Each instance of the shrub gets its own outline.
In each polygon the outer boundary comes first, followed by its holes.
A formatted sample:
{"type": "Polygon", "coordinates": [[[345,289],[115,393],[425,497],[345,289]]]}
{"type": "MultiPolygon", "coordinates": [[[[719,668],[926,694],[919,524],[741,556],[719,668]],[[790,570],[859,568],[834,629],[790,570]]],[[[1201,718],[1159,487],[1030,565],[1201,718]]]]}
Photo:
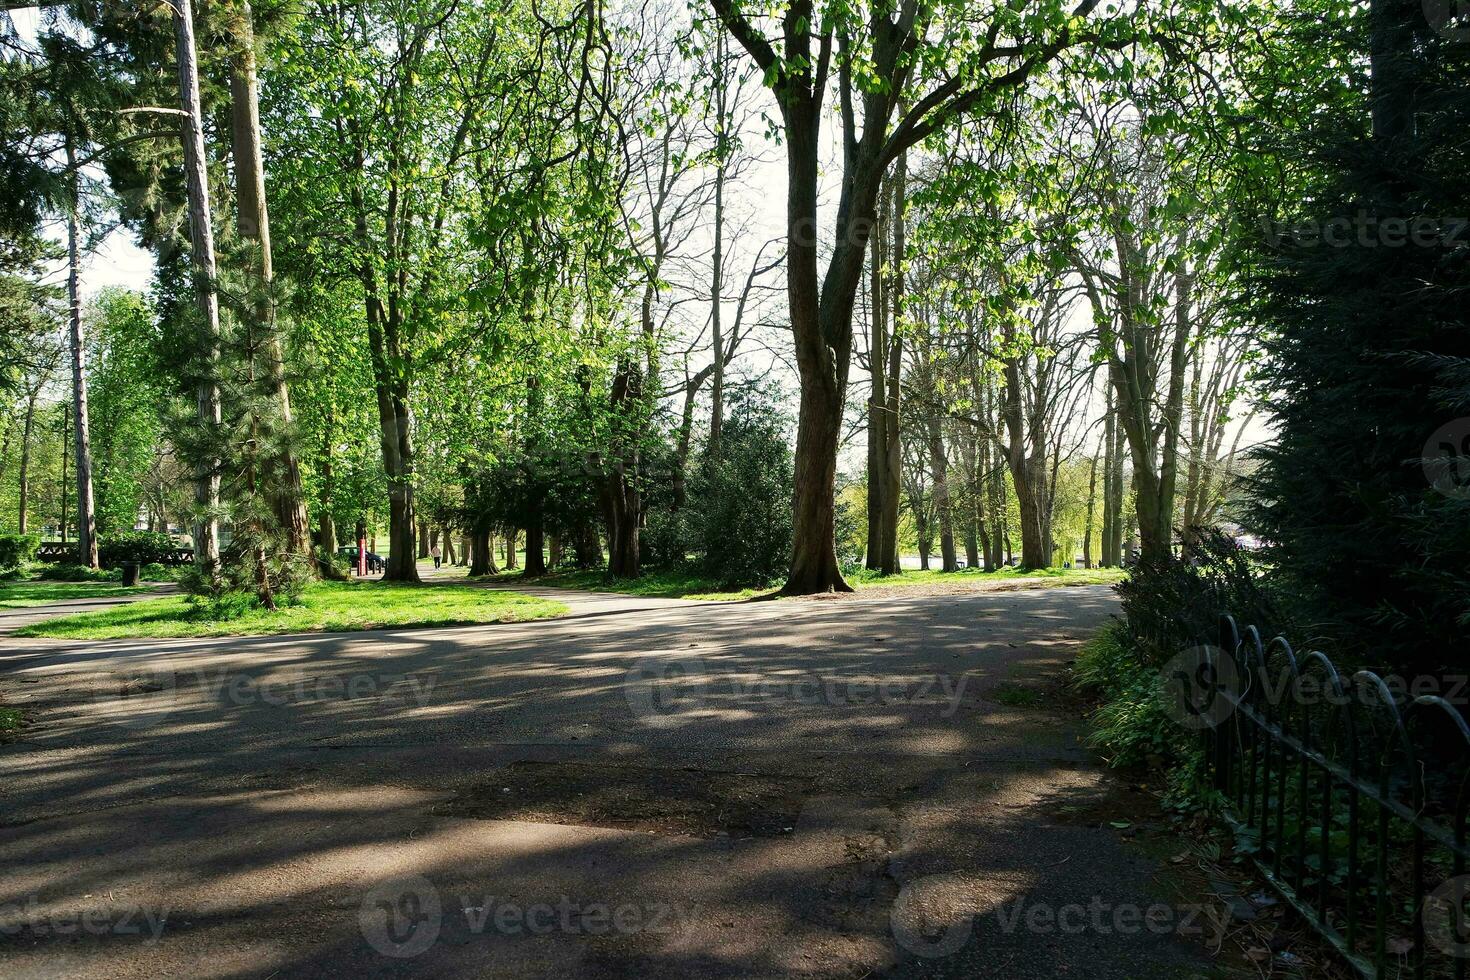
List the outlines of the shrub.
{"type": "Polygon", "coordinates": [[[1123,623],[1115,621],[1105,626],[1081,651],[1074,667],[1074,684],[1082,692],[1099,700],[1100,704],[1093,716],[1093,729],[1088,743],[1101,751],[1112,765],[1125,766],[1141,765],[1170,755],[1177,729],[1164,710],[1159,671],[1141,662],[1123,623]]]}
{"type": "Polygon", "coordinates": [[[1089,742],[1115,766],[1151,766],[1165,771],[1170,797],[1176,801],[1206,801],[1199,733],[1180,725],[1170,712],[1162,672],[1165,664],[1180,652],[1217,638],[1219,614],[1230,611],[1241,623],[1254,623],[1265,629],[1283,625],[1280,614],[1261,589],[1253,557],[1217,530],[1203,530],[1184,550],[1184,556],[1136,565],[1129,578],[1117,586],[1126,619],[1110,623],[1082,649],[1074,666],[1074,685],[1099,703],[1091,718],[1089,742]]]}
{"type": "Polygon", "coordinates": [[[648,513],[647,524],[640,534],[641,559],[650,566],[672,568],[688,563],[691,550],[697,550],[700,546],[691,527],[687,511],[671,511],[659,509],[648,513]]]}
{"type": "Polygon", "coordinates": [[[76,563],[63,563],[61,564],[39,564],[34,569],[34,574],[37,579],[56,581],[81,582],[93,581],[98,582],[119,581],[121,576],[117,569],[92,569],[76,563]]]}
{"type": "Polygon", "coordinates": [[[766,402],[748,399],[736,402],[724,426],[719,456],[707,459],[695,487],[694,508],[699,517],[706,573],[724,586],[764,585],[788,568],[793,535],[791,505],[794,480],[792,454],[785,436],[782,417],[766,402]]]}
{"type": "Polygon", "coordinates": [[[1263,630],[1283,627],[1282,616],[1262,590],[1252,556],[1219,530],[1201,529],[1195,542],[1185,546],[1183,557],[1138,564],[1117,588],[1126,620],[1129,645],[1144,664],[1157,667],[1185,649],[1203,642],[1213,642],[1218,634],[1218,617],[1229,611],[1240,623],[1257,625],[1263,630]]]}
{"type": "Polygon", "coordinates": [[[351,571],[351,564],[348,559],[343,556],[328,551],[317,546],[314,553],[319,574],[323,579],[333,581],[348,581],[352,578],[351,571]]]}
{"type": "Polygon", "coordinates": [[[178,547],[168,535],[163,533],[142,531],[127,531],[111,534],[99,539],[98,554],[100,564],[106,567],[116,567],[126,562],[137,562],[141,565],[160,563],[178,547]]]}
{"type": "Polygon", "coordinates": [[[228,621],[237,619],[261,606],[257,597],[253,592],[231,589],[227,589],[214,593],[204,590],[198,590],[186,584],[190,591],[187,600],[191,607],[188,617],[197,620],[220,621],[228,621]]]}
{"type": "Polygon", "coordinates": [[[0,572],[14,571],[33,559],[40,545],[39,537],[31,535],[0,535],[0,572]]]}

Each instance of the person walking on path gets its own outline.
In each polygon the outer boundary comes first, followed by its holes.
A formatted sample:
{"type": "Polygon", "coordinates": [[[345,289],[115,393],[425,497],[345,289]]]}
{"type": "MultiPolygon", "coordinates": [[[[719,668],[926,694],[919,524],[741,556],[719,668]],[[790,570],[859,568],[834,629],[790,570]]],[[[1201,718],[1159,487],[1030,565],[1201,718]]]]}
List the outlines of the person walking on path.
{"type": "Polygon", "coordinates": [[[441,566],[441,560],[442,552],[439,544],[435,543],[430,550],[430,554],[433,560],[435,569],[439,569],[441,566]]]}

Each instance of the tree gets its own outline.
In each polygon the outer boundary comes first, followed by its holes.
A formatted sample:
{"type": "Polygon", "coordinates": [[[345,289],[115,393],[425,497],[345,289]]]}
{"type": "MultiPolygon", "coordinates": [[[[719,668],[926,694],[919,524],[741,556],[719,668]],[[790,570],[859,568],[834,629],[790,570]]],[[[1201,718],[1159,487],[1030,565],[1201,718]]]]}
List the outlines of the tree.
{"type": "Polygon", "coordinates": [[[1470,155],[1463,133],[1470,118],[1470,68],[1461,45],[1429,28],[1417,3],[1374,0],[1345,19],[1305,19],[1278,24],[1249,84],[1249,111],[1277,111],[1286,121],[1255,160],[1239,160],[1254,209],[1243,224],[1250,289],[1243,313],[1267,326],[1263,375],[1269,418],[1278,438],[1257,453],[1251,524],[1270,545],[1274,581],[1298,617],[1349,655],[1415,673],[1459,669],[1456,652],[1467,613],[1465,563],[1470,512],[1464,495],[1465,363],[1470,351],[1465,292],[1470,283],[1463,242],[1443,216],[1470,213],[1465,181],[1470,155]],[[1271,80],[1286,74],[1319,104],[1298,107],[1271,90],[1271,80]],[[1292,49],[1310,51],[1310,58],[1288,65],[1281,56],[1292,49]]]}
{"type": "Polygon", "coordinates": [[[72,404],[77,493],[78,556],[81,564],[94,570],[98,567],[92,458],[90,442],[90,417],[85,366],[86,346],[80,288],[81,258],[80,178],[77,172],[76,146],[69,134],[65,146],[68,172],[71,176],[70,197],[67,210],[67,293],[69,309],[69,343],[72,374],[72,404]]]}
{"type": "Polygon", "coordinates": [[[711,0],[715,14],[761,69],[777,101],[788,164],[788,298],[801,390],[797,440],[793,559],[784,592],[792,595],[848,589],[837,564],[832,537],[837,452],[851,351],[854,304],[883,174],[901,152],[967,115],[984,115],[1001,95],[1018,88],[1068,46],[1100,39],[1085,22],[1097,0],[1085,0],[1072,11],[1053,6],[1014,17],[1003,6],[980,12],[967,2],[830,5],[818,11],[814,0],[792,0],[778,5],[779,38],[773,43],[737,0],[711,0]],[[836,70],[843,145],[838,210],[825,274],[819,273],[817,192],[823,109],[832,68],[836,70]],[[951,44],[951,37],[966,37],[967,43],[951,44]]]}
{"type": "MultiPolygon", "coordinates": [[[[197,417],[201,438],[207,443],[218,436],[222,418],[218,373],[220,354],[220,324],[212,209],[210,202],[192,8],[190,0],[176,0],[173,10],[180,103],[183,122],[185,167],[194,289],[199,304],[196,341],[192,370],[197,380],[197,417]]],[[[205,449],[195,461],[196,507],[193,536],[196,568],[206,583],[217,584],[220,576],[219,502],[221,461],[216,451],[205,449]]]]}
{"type": "Polygon", "coordinates": [[[310,533],[299,462],[294,444],[292,409],[286,374],[285,358],[276,320],[276,298],[259,113],[256,42],[252,10],[248,0],[232,0],[224,6],[233,48],[230,63],[231,146],[234,165],[238,229],[242,238],[255,246],[250,262],[252,277],[250,310],[262,355],[261,360],[283,431],[278,436],[276,474],[268,490],[288,553],[302,557],[310,554],[310,533]]]}
{"type": "Polygon", "coordinates": [[[93,325],[88,362],[94,418],[92,425],[96,468],[96,511],[100,535],[132,529],[144,504],[150,476],[163,449],[167,382],[159,360],[160,337],[153,307],[143,295],[111,288],[96,295],[88,306],[87,318],[93,325]]]}

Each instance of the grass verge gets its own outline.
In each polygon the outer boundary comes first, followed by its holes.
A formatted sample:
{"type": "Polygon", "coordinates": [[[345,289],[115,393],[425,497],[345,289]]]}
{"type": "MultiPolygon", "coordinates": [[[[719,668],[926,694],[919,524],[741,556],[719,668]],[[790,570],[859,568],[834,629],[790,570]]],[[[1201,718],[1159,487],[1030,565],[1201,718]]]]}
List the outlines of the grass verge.
{"type": "Polygon", "coordinates": [[[519,571],[504,572],[487,578],[505,582],[515,582],[594,592],[605,592],[645,597],[714,600],[737,600],[751,598],[774,591],[774,587],[729,588],[693,572],[676,570],[651,570],[635,580],[615,579],[602,570],[593,570],[558,572],[533,580],[523,580],[519,571]]]}
{"type": "Polygon", "coordinates": [[[19,709],[0,706],[0,744],[13,740],[19,732],[23,724],[23,716],[19,709]]]}
{"type": "MultiPolygon", "coordinates": [[[[855,590],[882,589],[888,591],[933,589],[958,591],[979,590],[1010,585],[1042,587],[1111,584],[1121,580],[1125,573],[1118,569],[1049,569],[1032,571],[1008,568],[990,572],[968,569],[950,573],[938,571],[907,571],[898,576],[884,577],[865,569],[847,573],[844,577],[855,590]]],[[[634,580],[614,579],[601,570],[559,572],[533,581],[537,585],[648,597],[722,601],[749,599],[774,593],[779,587],[780,582],[762,587],[731,588],[692,570],[655,569],[634,580]]],[[[522,581],[520,571],[500,573],[495,580],[506,582],[522,581]]]]}
{"type": "Polygon", "coordinates": [[[1182,726],[1170,712],[1170,704],[1160,668],[1143,662],[1129,639],[1125,623],[1116,620],[1108,623],[1082,648],[1073,666],[1072,679],[1075,690],[1091,703],[1088,742],[1114,768],[1161,771],[1171,802],[1197,798],[1201,784],[1202,760],[1198,733],[1182,726]]]}
{"type": "Polygon", "coordinates": [[[100,582],[80,582],[37,580],[0,582],[0,608],[15,608],[35,606],[62,600],[133,595],[153,591],[146,587],[131,588],[100,582]]]}
{"type": "Polygon", "coordinates": [[[299,604],[272,612],[255,607],[228,618],[213,618],[206,607],[193,605],[183,596],[146,600],[104,611],[52,619],[23,628],[15,635],[67,639],[95,639],[240,636],[332,631],[355,631],[388,627],[424,627],[524,621],[559,616],[568,610],[560,603],[519,594],[465,586],[319,582],[307,587],[299,604]]]}
{"type": "Polygon", "coordinates": [[[874,571],[863,569],[846,574],[845,578],[855,589],[874,588],[897,588],[947,584],[984,586],[989,584],[1014,583],[1034,584],[1039,587],[1113,584],[1123,579],[1127,573],[1117,568],[1096,569],[1056,568],[1029,570],[1007,567],[990,572],[969,568],[947,573],[937,570],[908,570],[897,576],[883,576],[874,571]]]}

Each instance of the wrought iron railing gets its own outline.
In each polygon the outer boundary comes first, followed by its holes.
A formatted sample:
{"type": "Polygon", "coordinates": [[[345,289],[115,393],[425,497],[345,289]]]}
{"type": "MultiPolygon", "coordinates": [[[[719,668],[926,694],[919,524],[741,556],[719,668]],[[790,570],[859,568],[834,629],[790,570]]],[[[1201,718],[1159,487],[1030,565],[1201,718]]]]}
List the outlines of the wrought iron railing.
{"type": "MultiPolygon", "coordinates": [[[[78,558],[76,543],[44,542],[37,549],[35,560],[47,563],[77,562],[78,558]]],[[[193,548],[180,547],[158,551],[153,559],[159,564],[170,566],[181,566],[191,564],[194,558],[193,548]]],[[[121,561],[111,558],[103,548],[101,563],[105,566],[116,566],[121,561]]]]}
{"type": "Polygon", "coordinates": [[[1470,925],[1466,915],[1467,809],[1466,774],[1470,761],[1470,731],[1463,714],[1463,700],[1444,677],[1397,685],[1372,671],[1360,670],[1346,679],[1324,653],[1312,652],[1299,659],[1284,637],[1265,643],[1254,625],[1241,630],[1232,617],[1223,616],[1217,647],[1205,647],[1204,666],[1215,696],[1225,699],[1213,724],[1203,729],[1207,764],[1238,843],[1268,882],[1364,977],[1465,977],[1470,963],[1470,925]],[[1428,686],[1440,686],[1441,694],[1414,693],[1428,686]]]}

